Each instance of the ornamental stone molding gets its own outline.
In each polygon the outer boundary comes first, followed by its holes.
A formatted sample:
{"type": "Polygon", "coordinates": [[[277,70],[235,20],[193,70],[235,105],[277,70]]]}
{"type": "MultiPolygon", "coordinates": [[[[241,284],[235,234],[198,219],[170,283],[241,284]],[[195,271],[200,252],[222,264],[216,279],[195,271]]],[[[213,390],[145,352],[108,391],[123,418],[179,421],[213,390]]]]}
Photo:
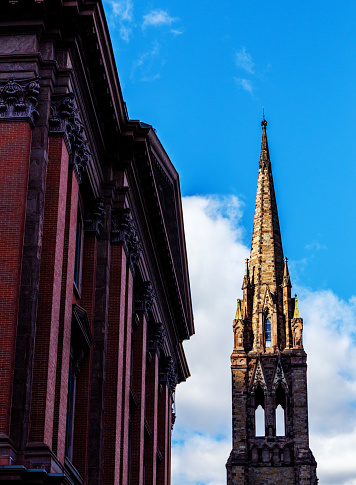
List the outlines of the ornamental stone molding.
{"type": "Polygon", "coordinates": [[[0,84],[0,119],[4,119],[10,121],[15,121],[25,120],[30,122],[33,127],[38,118],[39,114],[36,110],[38,100],[38,96],[40,91],[39,78],[37,77],[30,80],[28,79],[20,80],[10,79],[4,84],[0,84]]]}
{"type": "Polygon", "coordinates": [[[166,334],[164,326],[162,323],[155,323],[149,327],[148,339],[149,343],[149,350],[155,351],[159,351],[163,348],[164,342],[166,338],[166,334]]]}
{"type": "Polygon", "coordinates": [[[281,361],[282,360],[278,359],[274,378],[272,386],[272,390],[275,392],[279,384],[283,384],[282,385],[284,389],[287,393],[289,390],[288,386],[284,373],[281,361]]]}
{"type": "Polygon", "coordinates": [[[122,244],[123,246],[132,270],[137,266],[142,251],[142,247],[138,237],[135,221],[134,220],[130,209],[124,209],[116,213],[112,213],[111,224],[111,240],[112,244],[122,244]]]}
{"type": "Polygon", "coordinates": [[[70,93],[65,95],[54,95],[52,99],[51,108],[51,112],[49,122],[49,129],[50,133],[60,134],[64,136],[70,153],[70,162],[77,176],[79,184],[81,181],[81,175],[86,169],[91,155],[85,135],[83,123],[80,119],[80,111],[74,106],[74,94],[70,93]]]}
{"type": "Polygon", "coordinates": [[[257,363],[254,377],[252,387],[252,392],[255,392],[256,388],[257,388],[259,384],[263,390],[267,392],[267,387],[263,371],[260,360],[258,360],[257,363]]]}
{"type": "Polygon", "coordinates": [[[178,383],[178,376],[175,363],[172,357],[166,357],[160,361],[160,373],[159,377],[161,382],[166,382],[171,396],[175,390],[176,386],[178,383]]]}
{"type": "Polygon", "coordinates": [[[106,212],[104,206],[104,201],[102,197],[98,197],[93,203],[87,210],[85,214],[84,223],[84,229],[86,233],[92,233],[99,237],[101,233],[106,212]]]}
{"type": "Polygon", "coordinates": [[[155,298],[155,293],[153,289],[150,281],[146,281],[141,284],[135,298],[135,311],[140,311],[145,312],[147,317],[152,308],[153,302],[155,298]]]}

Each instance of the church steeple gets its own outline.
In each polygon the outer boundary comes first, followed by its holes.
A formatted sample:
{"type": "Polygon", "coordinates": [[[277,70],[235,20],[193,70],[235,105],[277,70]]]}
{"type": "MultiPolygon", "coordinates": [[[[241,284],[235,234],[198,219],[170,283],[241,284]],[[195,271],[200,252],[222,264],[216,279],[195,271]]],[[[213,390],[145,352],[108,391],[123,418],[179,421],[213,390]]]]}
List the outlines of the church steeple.
{"type": "Polygon", "coordinates": [[[283,257],[283,252],[266,130],[267,121],[262,117],[262,137],[253,232],[250,257],[246,262],[242,288],[243,300],[238,300],[236,316],[233,321],[234,347],[231,357],[232,385],[232,411],[233,431],[232,450],[226,465],[228,485],[258,485],[270,483],[277,485],[317,485],[316,462],[309,447],[306,362],[307,357],[303,347],[303,320],[299,313],[297,297],[291,298],[291,283],[287,259],[283,257]]]}

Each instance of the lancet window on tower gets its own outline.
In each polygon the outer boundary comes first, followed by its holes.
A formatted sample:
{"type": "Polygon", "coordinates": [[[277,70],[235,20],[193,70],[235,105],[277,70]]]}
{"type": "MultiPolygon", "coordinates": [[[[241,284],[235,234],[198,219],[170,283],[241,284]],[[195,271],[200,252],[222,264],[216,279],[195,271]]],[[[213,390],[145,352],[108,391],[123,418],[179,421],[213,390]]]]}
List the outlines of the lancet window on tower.
{"type": "Polygon", "coordinates": [[[265,436],[265,405],[264,392],[261,386],[258,385],[255,392],[255,436],[265,436]]]}
{"type": "Polygon", "coordinates": [[[264,328],[265,332],[265,344],[266,348],[272,346],[272,342],[271,323],[271,318],[269,314],[267,314],[265,320],[264,328]]]}
{"type": "Polygon", "coordinates": [[[279,383],[276,393],[276,436],[286,436],[285,414],[286,408],[286,398],[285,391],[282,385],[279,383]]]}

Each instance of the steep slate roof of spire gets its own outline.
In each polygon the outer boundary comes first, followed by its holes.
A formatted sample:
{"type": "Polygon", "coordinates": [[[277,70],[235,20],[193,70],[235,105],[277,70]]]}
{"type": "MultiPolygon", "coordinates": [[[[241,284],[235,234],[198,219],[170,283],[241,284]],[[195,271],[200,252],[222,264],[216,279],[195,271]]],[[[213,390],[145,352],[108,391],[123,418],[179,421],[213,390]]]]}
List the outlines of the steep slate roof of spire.
{"type": "Polygon", "coordinates": [[[253,283],[261,297],[265,289],[265,284],[269,285],[271,291],[275,292],[280,284],[282,283],[284,266],[282,245],[276,201],[266,131],[267,122],[264,118],[261,123],[262,129],[262,138],[256,200],[253,232],[250,259],[250,275],[253,279],[253,283]]]}

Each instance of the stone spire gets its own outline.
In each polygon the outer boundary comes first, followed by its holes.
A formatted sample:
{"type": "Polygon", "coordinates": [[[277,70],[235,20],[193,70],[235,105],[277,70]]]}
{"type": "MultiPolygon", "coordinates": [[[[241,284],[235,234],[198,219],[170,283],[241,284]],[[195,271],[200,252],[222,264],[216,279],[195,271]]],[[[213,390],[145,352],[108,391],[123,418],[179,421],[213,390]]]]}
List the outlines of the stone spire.
{"type": "Polygon", "coordinates": [[[262,138],[260,159],[255,210],[250,262],[250,276],[253,271],[254,281],[254,285],[269,285],[271,291],[275,291],[277,285],[282,284],[284,261],[279,222],[273,181],[266,130],[267,122],[264,118],[261,123],[262,127],[262,138]]]}

